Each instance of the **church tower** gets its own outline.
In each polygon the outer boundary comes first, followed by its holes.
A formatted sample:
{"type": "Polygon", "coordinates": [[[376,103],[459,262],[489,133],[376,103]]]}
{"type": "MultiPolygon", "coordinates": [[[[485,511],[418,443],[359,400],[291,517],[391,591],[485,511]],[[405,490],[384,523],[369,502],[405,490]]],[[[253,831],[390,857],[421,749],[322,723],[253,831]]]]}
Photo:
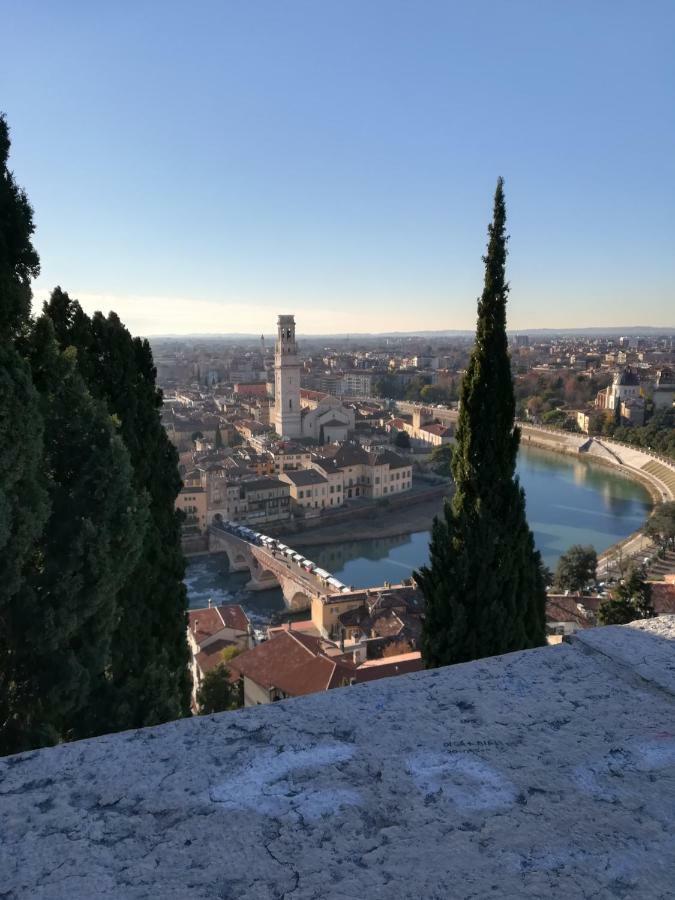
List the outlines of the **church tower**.
{"type": "Polygon", "coordinates": [[[279,315],[278,320],[278,330],[275,348],[275,409],[274,424],[276,432],[283,438],[288,439],[301,437],[300,376],[300,363],[297,356],[297,349],[295,337],[295,324],[293,315],[279,315]]]}

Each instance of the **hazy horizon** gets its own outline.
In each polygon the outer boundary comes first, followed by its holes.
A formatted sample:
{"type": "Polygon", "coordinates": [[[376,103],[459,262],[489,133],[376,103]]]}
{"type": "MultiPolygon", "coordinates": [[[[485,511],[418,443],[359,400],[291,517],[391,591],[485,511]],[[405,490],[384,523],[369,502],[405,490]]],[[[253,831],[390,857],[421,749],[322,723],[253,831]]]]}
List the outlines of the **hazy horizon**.
{"type": "Polygon", "coordinates": [[[511,330],[649,326],[665,328],[675,306],[672,210],[675,179],[675,120],[666,111],[673,108],[675,4],[656,0],[647,9],[637,0],[561,6],[523,0],[455,4],[433,0],[421,7],[397,0],[316,5],[308,0],[235,4],[217,2],[92,6],[78,0],[55,8],[30,0],[5,15],[5,52],[0,62],[3,105],[12,135],[11,167],[34,207],[42,272],[35,286],[36,307],[58,283],[89,311],[114,309],[134,333],[150,335],[270,331],[280,310],[292,309],[304,334],[473,330],[495,182],[504,175],[508,215],[511,330]]]}

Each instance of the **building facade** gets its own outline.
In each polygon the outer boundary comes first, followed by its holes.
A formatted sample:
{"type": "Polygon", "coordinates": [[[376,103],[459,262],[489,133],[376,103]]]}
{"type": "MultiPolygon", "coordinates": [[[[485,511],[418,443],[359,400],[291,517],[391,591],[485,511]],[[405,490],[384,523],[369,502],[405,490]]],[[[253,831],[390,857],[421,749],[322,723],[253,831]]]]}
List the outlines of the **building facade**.
{"type": "Polygon", "coordinates": [[[284,439],[301,437],[300,374],[300,364],[297,353],[294,315],[279,315],[278,320],[278,329],[275,350],[275,410],[274,423],[276,432],[284,439]]]}

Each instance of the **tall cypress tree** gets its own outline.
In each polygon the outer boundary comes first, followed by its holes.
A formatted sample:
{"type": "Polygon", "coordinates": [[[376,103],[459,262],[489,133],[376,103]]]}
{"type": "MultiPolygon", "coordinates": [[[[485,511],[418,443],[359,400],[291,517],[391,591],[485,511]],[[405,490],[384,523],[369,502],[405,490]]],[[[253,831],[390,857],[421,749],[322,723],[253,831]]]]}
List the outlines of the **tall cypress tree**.
{"type": "Polygon", "coordinates": [[[427,601],[421,651],[427,667],[451,664],[545,644],[545,585],[541,561],[525,516],[525,496],[515,472],[520,432],[514,425],[515,402],[506,331],[506,304],[509,287],[505,279],[507,243],[503,179],[498,179],[485,263],[484,290],[478,302],[476,341],[461,387],[461,403],[452,468],[456,491],[451,501],[446,501],[443,515],[434,522],[430,547],[430,563],[415,575],[427,601]]]}
{"type": "Polygon", "coordinates": [[[117,598],[139,557],[146,516],[145,500],[134,490],[130,458],[103,402],[93,399],[76,367],[76,351],[72,346],[60,353],[50,318],[41,316],[25,344],[45,424],[44,456],[51,510],[40,541],[40,562],[30,574],[30,584],[37,598],[44,627],[39,642],[32,642],[31,693],[40,700],[40,716],[26,724],[29,746],[95,733],[98,728],[96,705],[109,676],[112,643],[119,617],[117,598]]]}
{"type": "Polygon", "coordinates": [[[10,144],[8,127],[4,116],[0,116],[0,754],[12,752],[22,747],[19,715],[33,710],[28,681],[30,670],[26,641],[31,630],[38,635],[41,627],[36,599],[26,580],[26,571],[35,559],[38,540],[48,513],[48,503],[42,467],[43,428],[37,394],[32,384],[29,369],[15,349],[16,338],[28,329],[31,298],[31,279],[39,273],[39,258],[32,244],[33,225],[32,210],[24,192],[17,185],[8,167],[10,144]]]}
{"type": "Polygon", "coordinates": [[[53,320],[62,345],[72,343],[78,347],[78,359],[91,391],[103,401],[119,423],[119,431],[131,458],[135,490],[146,498],[149,513],[140,557],[118,598],[120,616],[112,644],[111,682],[100,701],[101,731],[150,725],[189,714],[190,687],[186,635],[186,590],[183,582],[184,562],[180,544],[180,521],[174,503],[181,486],[177,453],[168,438],[160,418],[162,395],[156,385],[156,374],[149,342],[132,337],[114,313],[106,317],[97,312],[90,320],[69,296],[57,288],[44,310],[53,320]]]}

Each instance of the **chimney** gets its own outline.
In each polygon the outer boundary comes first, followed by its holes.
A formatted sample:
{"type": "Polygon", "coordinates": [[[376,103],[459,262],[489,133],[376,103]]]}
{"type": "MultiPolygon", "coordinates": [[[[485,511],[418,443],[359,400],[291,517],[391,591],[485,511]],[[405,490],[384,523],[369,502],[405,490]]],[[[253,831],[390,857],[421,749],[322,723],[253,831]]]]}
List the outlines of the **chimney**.
{"type": "Polygon", "coordinates": [[[210,597],[208,600],[208,608],[210,609],[212,606],[212,600],[210,597]]]}

